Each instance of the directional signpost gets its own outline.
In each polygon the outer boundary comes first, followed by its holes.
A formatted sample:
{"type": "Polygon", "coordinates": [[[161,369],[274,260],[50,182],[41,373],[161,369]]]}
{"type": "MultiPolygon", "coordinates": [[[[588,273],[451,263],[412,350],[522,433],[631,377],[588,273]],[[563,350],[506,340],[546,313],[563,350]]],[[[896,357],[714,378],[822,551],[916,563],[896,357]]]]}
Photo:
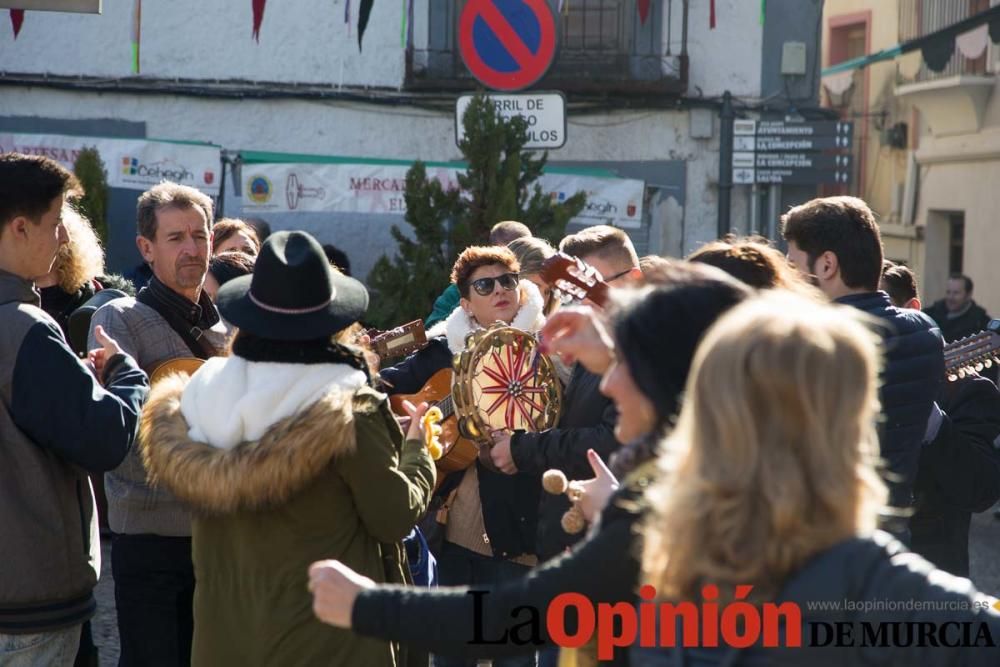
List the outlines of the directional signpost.
{"type": "Polygon", "coordinates": [[[818,185],[823,184],[847,184],[852,178],[852,161],[849,152],[853,143],[853,123],[846,121],[825,121],[799,122],[736,120],[734,124],[733,183],[749,183],[818,185]]]}

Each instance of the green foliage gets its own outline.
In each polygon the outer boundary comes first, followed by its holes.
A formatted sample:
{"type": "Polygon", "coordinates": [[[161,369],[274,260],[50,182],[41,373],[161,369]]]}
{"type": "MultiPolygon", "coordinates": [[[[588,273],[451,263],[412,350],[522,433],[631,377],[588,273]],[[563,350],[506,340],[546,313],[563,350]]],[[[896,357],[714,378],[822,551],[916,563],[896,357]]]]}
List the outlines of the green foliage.
{"type": "Polygon", "coordinates": [[[79,154],[74,164],[73,170],[84,191],[83,195],[77,203],[77,208],[90,222],[102,243],[106,248],[108,240],[107,212],[108,187],[105,167],[96,148],[84,148],[79,154]]]}
{"type": "Polygon", "coordinates": [[[489,230],[501,220],[518,220],[527,225],[535,235],[556,244],[564,235],[567,222],[584,208],[585,193],[578,193],[561,204],[554,204],[537,184],[547,161],[547,152],[538,158],[522,149],[527,141],[527,123],[519,117],[508,121],[499,115],[486,97],[480,94],[472,100],[463,118],[465,137],[460,145],[468,169],[458,175],[459,190],[445,191],[438,180],[427,180],[425,164],[417,161],[407,173],[405,198],[407,211],[405,219],[413,229],[414,239],[410,239],[394,226],[391,233],[399,246],[393,259],[383,254],[369,275],[368,283],[373,293],[368,319],[378,328],[388,328],[416,319],[424,319],[431,311],[434,300],[448,284],[451,268],[458,254],[467,246],[488,244],[489,230]]]}

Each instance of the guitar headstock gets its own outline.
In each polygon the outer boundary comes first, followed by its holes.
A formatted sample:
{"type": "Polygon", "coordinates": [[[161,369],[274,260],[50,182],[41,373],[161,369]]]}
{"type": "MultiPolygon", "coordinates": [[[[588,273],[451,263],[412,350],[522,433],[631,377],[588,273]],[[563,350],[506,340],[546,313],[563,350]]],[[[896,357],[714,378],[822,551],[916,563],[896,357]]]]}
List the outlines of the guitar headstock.
{"type": "Polygon", "coordinates": [[[603,281],[600,273],[593,267],[585,263],[578,258],[560,252],[543,261],[539,276],[566,300],[575,299],[579,300],[588,299],[600,306],[604,305],[607,299],[609,285],[603,281]]]}
{"type": "Polygon", "coordinates": [[[953,381],[977,374],[983,370],[991,368],[995,364],[1000,365],[1000,319],[992,319],[984,331],[950,343],[945,346],[944,351],[946,373],[948,381],[953,381]]]}
{"type": "Polygon", "coordinates": [[[387,331],[370,330],[366,332],[370,337],[370,347],[379,357],[382,361],[404,357],[424,347],[427,343],[425,328],[422,320],[415,320],[387,331]]]}

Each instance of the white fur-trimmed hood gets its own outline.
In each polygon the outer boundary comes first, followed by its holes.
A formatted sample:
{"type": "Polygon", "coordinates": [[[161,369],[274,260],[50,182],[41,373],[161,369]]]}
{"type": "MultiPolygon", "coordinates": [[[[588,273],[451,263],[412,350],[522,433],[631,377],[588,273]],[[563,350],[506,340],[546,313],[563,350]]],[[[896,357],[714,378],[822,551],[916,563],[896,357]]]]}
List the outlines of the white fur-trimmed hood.
{"type": "MultiPolygon", "coordinates": [[[[534,334],[541,329],[545,322],[545,317],[543,313],[544,300],[537,286],[529,280],[520,280],[518,287],[520,307],[511,323],[512,327],[534,334]]],[[[443,321],[430,328],[427,333],[428,339],[445,335],[449,349],[454,355],[465,350],[465,340],[469,333],[484,328],[476,322],[459,306],[443,321]]]]}
{"type": "Polygon", "coordinates": [[[364,372],[344,364],[298,364],[249,361],[238,356],[211,358],[194,374],[184,390],[180,403],[180,412],[189,426],[189,437],[196,442],[203,442],[220,449],[230,449],[241,443],[259,441],[274,424],[301,411],[332,392],[352,395],[367,382],[364,372]]]}

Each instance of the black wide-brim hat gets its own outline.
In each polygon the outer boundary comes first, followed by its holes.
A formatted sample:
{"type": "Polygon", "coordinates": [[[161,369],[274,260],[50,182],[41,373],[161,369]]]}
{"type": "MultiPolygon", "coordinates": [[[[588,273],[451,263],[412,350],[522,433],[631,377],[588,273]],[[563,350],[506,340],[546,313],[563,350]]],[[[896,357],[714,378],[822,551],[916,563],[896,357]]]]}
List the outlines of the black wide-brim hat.
{"type": "Polygon", "coordinates": [[[241,330],[258,337],[276,340],[311,340],[333,335],[360,319],[366,311],[369,301],[367,290],[359,281],[336,272],[330,266],[321,245],[308,233],[297,231],[283,231],[272,234],[265,242],[256,261],[253,274],[230,280],[219,289],[216,304],[222,316],[241,330]]]}

